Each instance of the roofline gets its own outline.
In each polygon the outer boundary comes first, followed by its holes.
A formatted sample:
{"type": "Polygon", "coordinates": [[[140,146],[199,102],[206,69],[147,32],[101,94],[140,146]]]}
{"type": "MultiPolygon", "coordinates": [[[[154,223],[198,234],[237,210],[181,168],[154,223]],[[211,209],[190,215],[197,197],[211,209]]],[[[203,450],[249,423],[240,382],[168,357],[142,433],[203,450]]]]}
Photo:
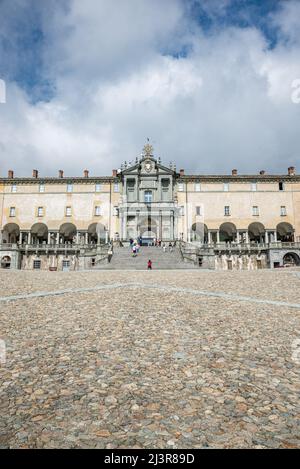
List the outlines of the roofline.
{"type": "MultiPolygon", "coordinates": [[[[268,174],[262,175],[258,174],[242,175],[231,175],[221,174],[217,175],[191,174],[187,174],[181,175],[176,172],[174,174],[177,179],[182,182],[193,181],[198,181],[200,182],[205,181],[209,182],[226,181],[234,182],[241,181],[248,181],[252,182],[256,181],[267,182],[275,181],[300,182],[300,175],[288,175],[268,174]]],[[[71,182],[86,184],[104,182],[116,182],[124,172],[113,176],[74,177],[74,176],[59,178],[61,177],[40,177],[36,178],[32,177],[15,177],[11,178],[5,177],[0,177],[0,183],[4,184],[23,183],[37,184],[46,183],[59,184],[71,182]]],[[[173,171],[169,170],[170,174],[173,171]]]]}

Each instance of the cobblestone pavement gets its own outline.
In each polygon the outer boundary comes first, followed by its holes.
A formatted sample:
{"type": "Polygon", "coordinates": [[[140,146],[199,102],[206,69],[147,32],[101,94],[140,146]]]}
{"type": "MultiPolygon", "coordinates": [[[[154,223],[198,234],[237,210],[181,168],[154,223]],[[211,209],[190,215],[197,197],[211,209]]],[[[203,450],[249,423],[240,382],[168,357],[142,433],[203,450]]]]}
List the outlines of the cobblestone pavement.
{"type": "Polygon", "coordinates": [[[6,346],[6,360],[0,360],[0,446],[18,448],[200,448],[205,447],[300,448],[300,349],[300,271],[276,271],[236,272],[167,271],[161,272],[82,272],[66,273],[44,272],[0,272],[0,342],[6,346]],[[21,294],[23,298],[15,299],[11,297],[21,294]],[[37,297],[27,295],[38,292],[37,297]]]}

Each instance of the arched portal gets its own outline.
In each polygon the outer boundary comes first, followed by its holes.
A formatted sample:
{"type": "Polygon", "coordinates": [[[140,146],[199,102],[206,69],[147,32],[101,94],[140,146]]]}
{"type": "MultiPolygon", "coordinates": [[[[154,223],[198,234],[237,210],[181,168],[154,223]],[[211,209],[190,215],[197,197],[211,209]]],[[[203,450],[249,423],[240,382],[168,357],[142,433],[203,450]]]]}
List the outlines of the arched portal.
{"type": "Polygon", "coordinates": [[[208,241],[208,229],[206,225],[202,223],[198,222],[193,224],[191,230],[191,241],[197,241],[203,243],[207,243],[208,241]]]}
{"type": "Polygon", "coordinates": [[[220,229],[220,241],[223,242],[232,242],[235,240],[237,231],[236,227],[233,223],[227,222],[221,225],[219,231],[220,229]]]}
{"type": "Polygon", "coordinates": [[[283,258],[283,264],[286,266],[300,266],[300,258],[296,253],[290,252],[286,254],[285,255],[283,258]]]}
{"type": "Polygon", "coordinates": [[[3,239],[2,243],[16,243],[19,241],[20,233],[20,229],[18,225],[14,223],[10,223],[6,225],[5,225],[3,229],[2,239],[3,239]]]}
{"type": "Polygon", "coordinates": [[[249,236],[249,240],[252,241],[260,243],[264,243],[265,228],[263,224],[258,222],[254,222],[249,225],[248,230],[249,236]]]}
{"type": "MultiPolygon", "coordinates": [[[[88,230],[88,242],[94,244],[96,244],[98,240],[97,223],[92,223],[94,224],[89,225],[88,230]]],[[[101,225],[100,223],[99,225],[101,225]]]]}
{"type": "Polygon", "coordinates": [[[37,223],[32,226],[31,230],[32,240],[32,244],[38,244],[47,243],[48,239],[48,226],[43,223],[37,223]]]}
{"type": "Polygon", "coordinates": [[[287,242],[293,242],[294,240],[294,229],[292,225],[288,223],[284,222],[278,224],[276,229],[277,233],[277,237],[278,241],[287,242]]]}
{"type": "Polygon", "coordinates": [[[11,265],[11,257],[9,256],[4,256],[3,258],[2,256],[1,263],[1,268],[4,269],[10,269],[11,265]]]}
{"type": "MultiPolygon", "coordinates": [[[[153,239],[158,237],[158,229],[157,222],[154,218],[149,215],[149,216],[142,219],[141,220],[139,224],[139,233],[142,238],[147,239],[153,239]]],[[[164,235],[163,235],[163,237],[169,237],[164,235]]],[[[170,227],[167,227],[169,231],[169,228],[170,227]]]]}
{"type": "Polygon", "coordinates": [[[62,243],[71,243],[76,242],[76,237],[77,229],[75,225],[71,223],[66,223],[61,226],[59,231],[60,237],[62,243]]]}

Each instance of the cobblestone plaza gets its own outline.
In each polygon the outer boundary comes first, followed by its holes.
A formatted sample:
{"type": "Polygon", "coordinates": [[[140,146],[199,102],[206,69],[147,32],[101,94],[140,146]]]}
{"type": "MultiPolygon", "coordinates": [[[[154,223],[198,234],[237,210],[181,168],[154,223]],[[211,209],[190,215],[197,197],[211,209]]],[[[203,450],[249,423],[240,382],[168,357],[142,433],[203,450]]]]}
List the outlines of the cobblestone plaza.
{"type": "Polygon", "coordinates": [[[269,270],[232,272],[191,270],[163,271],[36,272],[26,271],[0,271],[0,304],[1,378],[0,399],[1,405],[0,446],[7,448],[299,448],[300,334],[300,269],[269,270]]]}

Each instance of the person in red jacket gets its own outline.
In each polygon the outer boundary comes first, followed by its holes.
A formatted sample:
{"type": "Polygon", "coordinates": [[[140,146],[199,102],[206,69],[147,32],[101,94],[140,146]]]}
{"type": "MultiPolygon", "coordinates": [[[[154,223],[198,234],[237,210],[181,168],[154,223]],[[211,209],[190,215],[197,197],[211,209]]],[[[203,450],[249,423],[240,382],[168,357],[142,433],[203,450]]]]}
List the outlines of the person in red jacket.
{"type": "Polygon", "coordinates": [[[149,258],[148,263],[148,270],[152,270],[152,262],[149,258]]]}

